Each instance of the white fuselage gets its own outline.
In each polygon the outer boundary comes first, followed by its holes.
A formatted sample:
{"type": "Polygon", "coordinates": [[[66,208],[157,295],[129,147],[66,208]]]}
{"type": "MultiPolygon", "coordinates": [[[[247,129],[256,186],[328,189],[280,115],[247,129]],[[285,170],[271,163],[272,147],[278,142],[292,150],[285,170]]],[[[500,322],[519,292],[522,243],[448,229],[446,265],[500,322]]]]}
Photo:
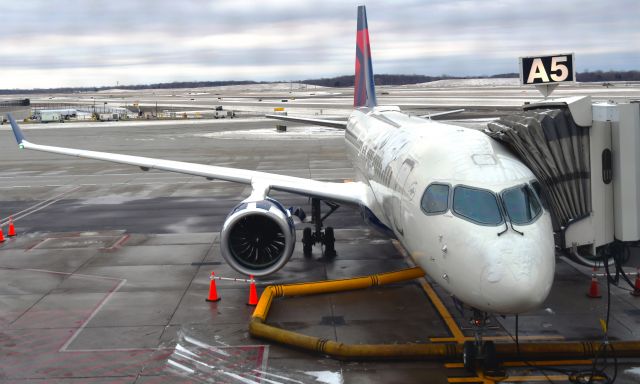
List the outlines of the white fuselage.
{"type": "Polygon", "coordinates": [[[529,224],[517,225],[510,218],[500,196],[503,191],[535,181],[535,177],[530,170],[503,146],[480,131],[440,123],[404,114],[396,107],[376,107],[372,109],[357,109],[350,115],[345,135],[349,154],[352,158],[359,180],[369,184],[371,191],[370,212],[364,212],[373,224],[393,234],[416,262],[433,280],[467,305],[482,311],[505,314],[525,312],[538,306],[546,299],[553,281],[555,265],[554,243],[550,214],[544,209],[529,224]],[[455,186],[460,186],[494,192],[502,217],[502,222],[488,225],[476,222],[460,214],[452,202],[455,186]],[[446,211],[435,214],[427,214],[421,205],[426,188],[433,183],[450,186],[446,211]]]}

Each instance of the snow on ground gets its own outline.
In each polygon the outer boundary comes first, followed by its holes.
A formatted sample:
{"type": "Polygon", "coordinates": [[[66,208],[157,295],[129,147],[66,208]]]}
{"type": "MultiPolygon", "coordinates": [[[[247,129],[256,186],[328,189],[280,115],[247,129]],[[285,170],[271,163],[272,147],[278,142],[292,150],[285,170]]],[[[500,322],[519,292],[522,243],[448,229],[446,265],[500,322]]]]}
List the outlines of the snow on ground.
{"type": "MultiPolygon", "coordinates": [[[[300,83],[265,83],[263,84],[247,84],[233,85],[209,87],[198,87],[197,92],[217,93],[221,91],[233,91],[235,92],[240,91],[261,92],[284,91],[291,91],[295,92],[300,91],[312,92],[325,90],[327,88],[325,87],[300,83]]],[[[178,93],[187,91],[188,93],[189,88],[178,88],[170,90],[178,93]]]]}
{"type": "Polygon", "coordinates": [[[316,382],[328,384],[343,384],[344,380],[340,372],[322,371],[312,371],[308,372],[305,372],[307,375],[314,376],[316,382]]]}
{"type": "MultiPolygon", "coordinates": [[[[229,119],[181,119],[179,120],[133,120],[111,121],[99,122],[101,121],[78,122],[56,123],[40,123],[20,124],[20,128],[23,130],[50,129],[96,128],[122,127],[131,126],[139,127],[142,126],[154,126],[189,125],[216,124],[229,124],[229,119]]],[[[235,119],[232,121],[238,123],[243,122],[251,123],[250,122],[266,121],[261,118],[244,118],[242,119],[235,119]]],[[[0,126],[0,131],[6,131],[11,130],[9,125],[0,126]]]]}
{"type": "Polygon", "coordinates": [[[517,86],[521,84],[519,78],[482,78],[480,79],[456,79],[440,80],[412,85],[410,87],[423,87],[444,88],[467,87],[485,87],[508,86],[517,86]]]}
{"type": "Polygon", "coordinates": [[[633,367],[635,368],[631,368],[624,371],[625,373],[631,376],[633,376],[640,379],[640,367],[633,367]]]}
{"type": "Polygon", "coordinates": [[[199,137],[222,139],[260,140],[268,139],[295,140],[316,140],[322,138],[344,138],[344,130],[315,126],[304,126],[302,127],[288,127],[286,131],[280,132],[273,128],[254,129],[242,130],[232,130],[215,132],[198,134],[193,135],[199,137]]]}

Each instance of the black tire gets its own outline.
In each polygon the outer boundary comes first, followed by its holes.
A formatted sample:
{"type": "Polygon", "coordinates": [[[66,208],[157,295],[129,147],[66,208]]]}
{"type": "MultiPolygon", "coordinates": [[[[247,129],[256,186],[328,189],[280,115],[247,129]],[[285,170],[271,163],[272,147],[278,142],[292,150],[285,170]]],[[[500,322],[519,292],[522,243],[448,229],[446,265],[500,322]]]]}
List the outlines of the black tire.
{"type": "Polygon", "coordinates": [[[303,245],[303,255],[306,257],[310,257],[312,254],[312,246],[310,245],[303,245]]]}
{"type": "Polygon", "coordinates": [[[334,229],[331,227],[327,227],[324,232],[323,245],[325,246],[325,250],[324,252],[325,256],[329,257],[333,257],[336,255],[335,246],[335,242],[334,229]]]}
{"type": "Polygon", "coordinates": [[[324,239],[325,245],[327,245],[329,243],[334,244],[335,242],[334,229],[331,227],[327,227],[325,228],[324,239]]]}
{"type": "Polygon", "coordinates": [[[303,229],[302,243],[303,245],[303,252],[304,256],[311,256],[312,252],[312,247],[313,243],[312,236],[312,232],[311,228],[308,227],[303,229]]]}
{"type": "Polygon", "coordinates": [[[484,372],[491,372],[496,371],[498,367],[498,363],[496,353],[496,349],[495,345],[493,341],[485,341],[482,347],[483,363],[482,365],[484,372]]]}
{"type": "Polygon", "coordinates": [[[475,342],[471,341],[465,341],[463,345],[463,361],[464,367],[467,371],[475,373],[475,369],[477,356],[477,348],[475,342]]]}

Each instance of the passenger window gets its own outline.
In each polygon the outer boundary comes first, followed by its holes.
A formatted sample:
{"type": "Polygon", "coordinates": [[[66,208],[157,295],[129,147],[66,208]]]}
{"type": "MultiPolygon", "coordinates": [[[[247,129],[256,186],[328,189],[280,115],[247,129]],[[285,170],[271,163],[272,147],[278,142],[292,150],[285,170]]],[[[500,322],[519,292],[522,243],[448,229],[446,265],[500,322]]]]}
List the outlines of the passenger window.
{"type": "Polygon", "coordinates": [[[421,206],[424,212],[428,214],[442,213],[446,212],[448,208],[449,190],[449,186],[441,184],[431,184],[425,191],[421,202],[421,206]]]}
{"type": "Polygon", "coordinates": [[[532,189],[527,185],[523,185],[518,187],[506,190],[502,193],[502,197],[506,211],[510,219],[513,223],[522,225],[530,223],[537,217],[541,210],[541,207],[532,189]]]}
{"type": "Polygon", "coordinates": [[[491,191],[476,189],[462,186],[458,186],[454,188],[453,205],[453,211],[459,215],[470,220],[481,224],[490,225],[497,225],[503,222],[502,217],[497,201],[496,197],[491,191]]]}

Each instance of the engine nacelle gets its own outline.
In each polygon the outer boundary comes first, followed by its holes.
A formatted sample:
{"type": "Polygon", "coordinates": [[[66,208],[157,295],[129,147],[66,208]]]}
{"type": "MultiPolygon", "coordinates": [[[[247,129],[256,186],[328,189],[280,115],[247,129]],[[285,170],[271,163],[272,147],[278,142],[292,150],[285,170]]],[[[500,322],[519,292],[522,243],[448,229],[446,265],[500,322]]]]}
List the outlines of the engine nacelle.
{"type": "Polygon", "coordinates": [[[242,202],[233,209],[224,222],[221,232],[221,252],[226,261],[236,270],[246,275],[263,276],[276,272],[288,262],[293,252],[296,240],[295,226],[290,212],[277,201],[268,197],[264,200],[253,202],[242,202]]]}

